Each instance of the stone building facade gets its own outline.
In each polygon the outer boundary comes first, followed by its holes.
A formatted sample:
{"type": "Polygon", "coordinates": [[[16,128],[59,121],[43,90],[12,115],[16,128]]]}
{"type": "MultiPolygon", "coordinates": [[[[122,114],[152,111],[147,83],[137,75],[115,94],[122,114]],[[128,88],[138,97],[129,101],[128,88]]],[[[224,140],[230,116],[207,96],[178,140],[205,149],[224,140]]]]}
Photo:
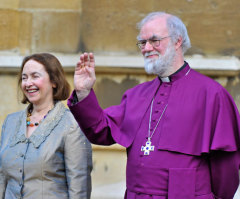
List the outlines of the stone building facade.
{"type": "MultiPolygon", "coordinates": [[[[186,53],[186,59],[192,67],[220,82],[231,94],[234,98],[238,107],[240,108],[240,81],[239,77],[240,65],[240,23],[240,0],[223,1],[217,0],[150,0],[146,1],[142,0],[54,0],[0,0],[0,105],[0,125],[8,114],[26,107],[20,103],[20,94],[17,85],[17,78],[19,67],[24,56],[37,52],[50,52],[57,56],[63,64],[68,80],[72,86],[74,67],[81,52],[90,51],[96,54],[96,63],[97,81],[95,85],[95,89],[101,105],[105,107],[119,103],[122,95],[125,90],[139,83],[153,79],[154,76],[146,75],[143,68],[143,60],[136,46],[136,37],[138,33],[135,25],[148,13],[154,11],[165,11],[179,16],[186,24],[193,47],[186,53]]],[[[93,199],[114,199],[121,198],[125,184],[125,166],[126,160],[125,149],[117,145],[108,147],[93,146],[94,169],[93,174],[93,199]]]]}

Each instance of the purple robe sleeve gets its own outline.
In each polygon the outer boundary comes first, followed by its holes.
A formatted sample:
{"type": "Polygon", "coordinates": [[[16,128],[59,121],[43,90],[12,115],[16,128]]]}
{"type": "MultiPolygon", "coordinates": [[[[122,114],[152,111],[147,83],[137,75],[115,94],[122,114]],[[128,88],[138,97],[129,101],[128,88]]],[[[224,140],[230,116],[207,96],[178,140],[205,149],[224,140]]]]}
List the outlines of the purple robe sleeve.
{"type": "Polygon", "coordinates": [[[239,183],[239,177],[240,153],[239,151],[235,152],[215,151],[215,152],[211,154],[210,161],[211,178],[212,184],[213,193],[217,199],[232,199],[238,187],[239,183]]]}
{"type": "MultiPolygon", "coordinates": [[[[80,102],[73,104],[73,99],[75,94],[75,90],[68,101],[68,105],[76,120],[90,142],[94,144],[105,145],[110,145],[116,143],[112,135],[112,131],[116,132],[120,131],[120,127],[124,116],[124,101],[116,108],[113,106],[111,109],[111,116],[107,114],[107,111],[104,111],[99,105],[97,99],[93,90],[91,90],[90,94],[84,99],[80,102]]],[[[119,134],[121,133],[116,133],[119,134]]]]}

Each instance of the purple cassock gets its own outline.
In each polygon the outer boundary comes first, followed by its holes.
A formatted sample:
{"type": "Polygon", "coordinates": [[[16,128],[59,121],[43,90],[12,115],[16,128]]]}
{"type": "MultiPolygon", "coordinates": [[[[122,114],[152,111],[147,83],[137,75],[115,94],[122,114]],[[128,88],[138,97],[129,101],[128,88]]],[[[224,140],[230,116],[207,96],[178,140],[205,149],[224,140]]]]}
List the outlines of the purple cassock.
{"type": "Polygon", "coordinates": [[[80,102],[74,103],[75,90],[68,101],[68,106],[86,135],[93,144],[107,145],[117,143],[127,148],[127,162],[126,183],[127,187],[125,195],[125,199],[212,199],[216,198],[227,199],[232,199],[239,183],[240,147],[240,117],[234,101],[227,91],[219,83],[191,69],[186,62],[179,71],[165,79],[156,78],[152,81],[141,84],[125,92],[120,105],[110,107],[104,110],[100,108],[93,89],[85,99],[80,102]]]}

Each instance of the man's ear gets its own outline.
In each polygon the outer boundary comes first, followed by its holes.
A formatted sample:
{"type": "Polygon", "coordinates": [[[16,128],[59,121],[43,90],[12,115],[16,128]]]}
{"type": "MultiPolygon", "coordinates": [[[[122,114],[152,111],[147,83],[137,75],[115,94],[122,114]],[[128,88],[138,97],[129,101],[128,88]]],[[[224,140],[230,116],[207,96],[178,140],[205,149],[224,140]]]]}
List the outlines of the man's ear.
{"type": "Polygon", "coordinates": [[[180,47],[182,46],[182,37],[179,37],[175,43],[175,48],[176,50],[180,47]]]}

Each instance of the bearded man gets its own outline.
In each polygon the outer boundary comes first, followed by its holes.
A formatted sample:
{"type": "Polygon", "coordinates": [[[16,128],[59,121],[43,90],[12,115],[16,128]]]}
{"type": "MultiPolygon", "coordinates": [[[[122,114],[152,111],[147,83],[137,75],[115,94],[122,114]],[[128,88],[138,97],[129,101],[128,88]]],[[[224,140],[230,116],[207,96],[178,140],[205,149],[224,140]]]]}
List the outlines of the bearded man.
{"type": "Polygon", "coordinates": [[[163,12],[154,12],[145,17],[138,25],[140,31],[137,44],[144,56],[146,72],[156,74],[156,78],[150,82],[146,82],[126,91],[120,105],[110,107],[104,110],[99,105],[92,88],[96,79],[94,67],[95,63],[93,53],[85,53],[81,55],[76,67],[74,77],[74,92],[68,101],[68,105],[75,118],[90,141],[95,144],[106,145],[117,143],[127,148],[126,188],[125,199],[212,199],[216,198],[227,199],[232,199],[237,189],[239,181],[239,175],[240,155],[239,151],[240,145],[240,117],[234,101],[227,91],[219,84],[213,80],[193,70],[184,59],[184,53],[191,46],[186,27],[178,17],[163,12]]]}

